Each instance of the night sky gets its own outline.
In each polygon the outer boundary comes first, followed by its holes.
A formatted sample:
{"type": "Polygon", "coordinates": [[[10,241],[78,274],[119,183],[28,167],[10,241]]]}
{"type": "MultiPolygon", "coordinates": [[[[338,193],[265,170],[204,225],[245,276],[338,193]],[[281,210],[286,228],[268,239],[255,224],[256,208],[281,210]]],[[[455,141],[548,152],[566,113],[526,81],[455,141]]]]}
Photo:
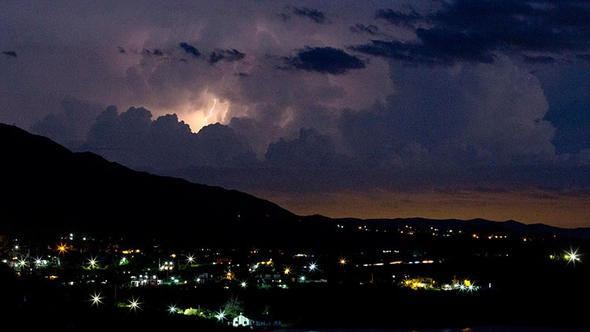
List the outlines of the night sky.
{"type": "Polygon", "coordinates": [[[157,1],[2,1],[0,5],[0,120],[49,137],[75,151],[90,151],[134,168],[242,190],[268,198],[297,213],[365,217],[405,217],[513,219],[571,227],[590,225],[590,2],[577,0],[483,1],[157,1]]]}

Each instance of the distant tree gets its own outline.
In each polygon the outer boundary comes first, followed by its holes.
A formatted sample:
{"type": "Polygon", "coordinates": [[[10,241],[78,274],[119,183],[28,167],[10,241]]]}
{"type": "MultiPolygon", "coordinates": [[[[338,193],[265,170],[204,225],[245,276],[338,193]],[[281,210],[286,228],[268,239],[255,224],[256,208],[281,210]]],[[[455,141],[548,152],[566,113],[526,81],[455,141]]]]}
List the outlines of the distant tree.
{"type": "Polygon", "coordinates": [[[244,312],[244,309],[243,304],[240,300],[235,297],[232,297],[225,303],[224,308],[226,315],[229,319],[232,319],[237,316],[244,312]]]}

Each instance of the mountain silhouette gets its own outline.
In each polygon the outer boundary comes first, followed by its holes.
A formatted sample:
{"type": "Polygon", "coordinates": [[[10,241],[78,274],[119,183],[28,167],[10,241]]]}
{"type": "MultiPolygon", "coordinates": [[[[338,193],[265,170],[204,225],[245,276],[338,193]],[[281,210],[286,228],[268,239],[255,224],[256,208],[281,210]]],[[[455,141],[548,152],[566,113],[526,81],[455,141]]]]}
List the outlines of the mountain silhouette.
{"type": "Polygon", "coordinates": [[[275,204],[238,191],[191,183],[182,179],[152,175],[147,173],[135,171],[91,153],[74,153],[45,137],[33,135],[17,127],[0,124],[0,180],[2,193],[0,230],[11,231],[40,232],[77,231],[132,235],[166,235],[203,240],[215,235],[219,239],[256,234],[264,235],[283,231],[296,221],[296,216],[275,204]]]}

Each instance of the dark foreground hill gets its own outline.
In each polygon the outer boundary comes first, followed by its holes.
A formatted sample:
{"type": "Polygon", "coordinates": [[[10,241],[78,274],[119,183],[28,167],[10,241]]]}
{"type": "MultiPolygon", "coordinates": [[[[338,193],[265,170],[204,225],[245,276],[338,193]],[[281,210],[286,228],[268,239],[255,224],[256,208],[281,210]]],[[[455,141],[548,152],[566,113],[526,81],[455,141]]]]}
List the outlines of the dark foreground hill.
{"type": "Polygon", "coordinates": [[[272,203],[241,192],[191,183],[181,179],[158,176],[132,170],[91,153],[74,153],[46,138],[30,134],[16,127],[0,124],[0,181],[2,193],[0,215],[0,228],[6,231],[49,232],[74,230],[131,235],[168,235],[197,239],[248,237],[258,234],[280,234],[295,223],[296,216],[272,203]]]}

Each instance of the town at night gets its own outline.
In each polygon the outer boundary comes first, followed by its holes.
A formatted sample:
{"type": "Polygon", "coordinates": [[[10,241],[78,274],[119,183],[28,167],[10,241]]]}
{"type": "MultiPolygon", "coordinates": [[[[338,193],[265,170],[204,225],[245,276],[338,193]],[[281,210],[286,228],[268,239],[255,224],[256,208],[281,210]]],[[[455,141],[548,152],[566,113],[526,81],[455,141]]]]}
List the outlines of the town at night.
{"type": "Polygon", "coordinates": [[[561,229],[530,229],[519,223],[495,225],[491,222],[409,220],[393,222],[340,220],[334,221],[330,244],[311,247],[297,247],[293,241],[284,246],[246,246],[201,247],[197,244],[179,245],[170,240],[153,238],[149,241],[119,237],[96,236],[89,233],[68,233],[44,238],[10,235],[2,236],[2,272],[12,285],[8,289],[11,305],[23,309],[25,313],[39,311],[40,317],[47,315],[59,320],[73,319],[76,324],[97,320],[93,325],[100,326],[106,315],[109,322],[133,328],[154,320],[163,326],[217,330],[248,329],[274,330],[311,326],[348,325],[355,326],[368,324],[376,327],[480,324],[495,320],[490,315],[491,305],[500,305],[518,312],[506,313],[502,319],[505,324],[514,324],[532,319],[541,311],[545,316],[538,321],[549,325],[563,322],[564,316],[572,327],[585,321],[583,308],[574,306],[553,306],[552,302],[579,298],[589,290],[587,283],[589,272],[583,255],[589,239],[561,229]],[[359,238],[357,245],[349,243],[351,238],[359,238]],[[439,307],[445,303],[452,303],[452,307],[439,307]]]}

